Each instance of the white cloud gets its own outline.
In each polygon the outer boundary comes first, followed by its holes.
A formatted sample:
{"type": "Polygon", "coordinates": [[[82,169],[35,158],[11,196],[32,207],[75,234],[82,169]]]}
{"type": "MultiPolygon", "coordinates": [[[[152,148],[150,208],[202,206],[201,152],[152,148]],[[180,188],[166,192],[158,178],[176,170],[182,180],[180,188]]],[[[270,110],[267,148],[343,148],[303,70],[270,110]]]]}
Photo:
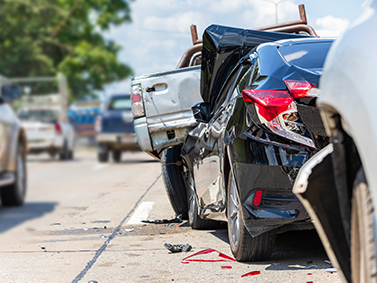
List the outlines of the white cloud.
{"type": "Polygon", "coordinates": [[[327,15],[327,16],[321,18],[317,18],[315,21],[315,27],[317,31],[317,34],[322,37],[336,37],[340,35],[347,27],[349,25],[349,21],[347,19],[335,18],[331,15],[327,15]]]}

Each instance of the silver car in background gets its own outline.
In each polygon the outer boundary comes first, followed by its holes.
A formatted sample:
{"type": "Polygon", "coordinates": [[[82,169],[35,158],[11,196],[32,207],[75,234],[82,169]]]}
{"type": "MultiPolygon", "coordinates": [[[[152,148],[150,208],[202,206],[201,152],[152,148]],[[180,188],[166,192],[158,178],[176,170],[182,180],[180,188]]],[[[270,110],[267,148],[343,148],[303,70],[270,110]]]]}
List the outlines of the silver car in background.
{"type": "Polygon", "coordinates": [[[27,184],[26,181],[26,157],[27,145],[25,133],[17,117],[8,103],[20,97],[20,90],[17,86],[5,85],[1,87],[0,104],[0,194],[2,206],[11,206],[23,204],[25,197],[27,184]]]}
{"type": "Polygon", "coordinates": [[[364,5],[361,15],[333,45],[326,60],[323,74],[320,81],[321,95],[317,101],[325,127],[330,139],[331,144],[318,153],[302,167],[296,180],[294,190],[308,211],[320,236],[332,264],[338,269],[340,276],[344,282],[376,282],[377,278],[376,245],[377,225],[377,92],[376,88],[377,76],[376,68],[377,64],[377,37],[375,36],[377,27],[377,1],[367,1],[364,5]]]}

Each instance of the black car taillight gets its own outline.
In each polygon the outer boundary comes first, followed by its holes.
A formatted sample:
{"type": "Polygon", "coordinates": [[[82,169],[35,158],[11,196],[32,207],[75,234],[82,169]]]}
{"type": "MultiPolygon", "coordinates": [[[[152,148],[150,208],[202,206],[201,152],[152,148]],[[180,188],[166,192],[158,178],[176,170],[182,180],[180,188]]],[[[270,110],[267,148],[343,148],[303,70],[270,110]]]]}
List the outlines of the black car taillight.
{"type": "Polygon", "coordinates": [[[256,108],[256,112],[261,123],[266,126],[269,130],[278,135],[285,138],[316,149],[314,142],[309,138],[305,136],[305,126],[301,122],[299,118],[295,101],[289,92],[281,90],[260,90],[253,89],[249,90],[242,90],[243,101],[253,103],[256,108]]]}

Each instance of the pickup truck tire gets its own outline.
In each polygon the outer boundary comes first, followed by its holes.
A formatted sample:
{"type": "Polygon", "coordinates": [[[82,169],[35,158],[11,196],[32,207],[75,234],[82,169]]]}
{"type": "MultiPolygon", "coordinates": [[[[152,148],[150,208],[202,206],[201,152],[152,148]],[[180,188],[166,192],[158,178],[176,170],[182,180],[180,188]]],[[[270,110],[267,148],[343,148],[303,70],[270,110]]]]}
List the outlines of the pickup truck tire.
{"type": "Polygon", "coordinates": [[[228,236],[231,250],[236,260],[240,262],[260,261],[268,259],[270,256],[274,247],[276,230],[271,230],[255,237],[252,237],[243,223],[243,208],[239,197],[236,183],[234,180],[232,172],[230,172],[227,193],[227,203],[228,225],[228,236]]]}
{"type": "Polygon", "coordinates": [[[371,197],[362,166],[358,172],[354,181],[353,194],[351,218],[351,268],[352,282],[358,283],[361,282],[376,282],[377,276],[377,263],[375,251],[375,246],[374,229],[373,212],[374,210],[371,197]]]}
{"type": "Polygon", "coordinates": [[[112,150],[112,157],[114,162],[120,162],[121,160],[122,152],[118,150],[114,150],[113,152],[112,150]]]}
{"type": "Polygon", "coordinates": [[[181,149],[180,146],[174,146],[176,147],[169,148],[164,151],[161,158],[163,163],[162,164],[162,169],[163,179],[165,186],[166,191],[172,207],[177,216],[181,214],[183,219],[188,219],[188,210],[187,193],[182,174],[183,170],[182,160],[180,156],[181,149]]]}
{"type": "Polygon", "coordinates": [[[109,151],[108,147],[107,147],[103,145],[99,145],[98,147],[97,158],[98,156],[98,161],[102,163],[108,162],[109,156],[109,151]]]}
{"type": "Polygon", "coordinates": [[[26,192],[26,180],[27,176],[25,155],[24,152],[25,150],[21,144],[18,144],[16,160],[15,183],[11,184],[0,189],[1,202],[3,206],[18,206],[23,204],[25,198],[26,192]]]}
{"type": "Polygon", "coordinates": [[[191,174],[189,174],[188,179],[189,182],[188,187],[187,197],[188,199],[188,213],[189,223],[192,229],[205,230],[211,230],[219,228],[222,226],[222,222],[208,219],[203,219],[199,216],[198,211],[198,204],[197,197],[195,189],[195,181],[191,174]]]}

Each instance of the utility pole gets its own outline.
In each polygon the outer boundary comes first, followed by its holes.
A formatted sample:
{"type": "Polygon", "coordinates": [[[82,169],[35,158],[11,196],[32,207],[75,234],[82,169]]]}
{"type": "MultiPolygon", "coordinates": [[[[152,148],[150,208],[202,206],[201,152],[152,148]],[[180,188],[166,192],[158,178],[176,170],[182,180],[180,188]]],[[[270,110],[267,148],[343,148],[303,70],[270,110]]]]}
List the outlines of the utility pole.
{"type": "Polygon", "coordinates": [[[276,25],[278,22],[278,5],[284,2],[288,1],[290,0],[282,0],[277,2],[270,0],[260,0],[263,1],[268,2],[275,5],[275,11],[276,25]]]}

